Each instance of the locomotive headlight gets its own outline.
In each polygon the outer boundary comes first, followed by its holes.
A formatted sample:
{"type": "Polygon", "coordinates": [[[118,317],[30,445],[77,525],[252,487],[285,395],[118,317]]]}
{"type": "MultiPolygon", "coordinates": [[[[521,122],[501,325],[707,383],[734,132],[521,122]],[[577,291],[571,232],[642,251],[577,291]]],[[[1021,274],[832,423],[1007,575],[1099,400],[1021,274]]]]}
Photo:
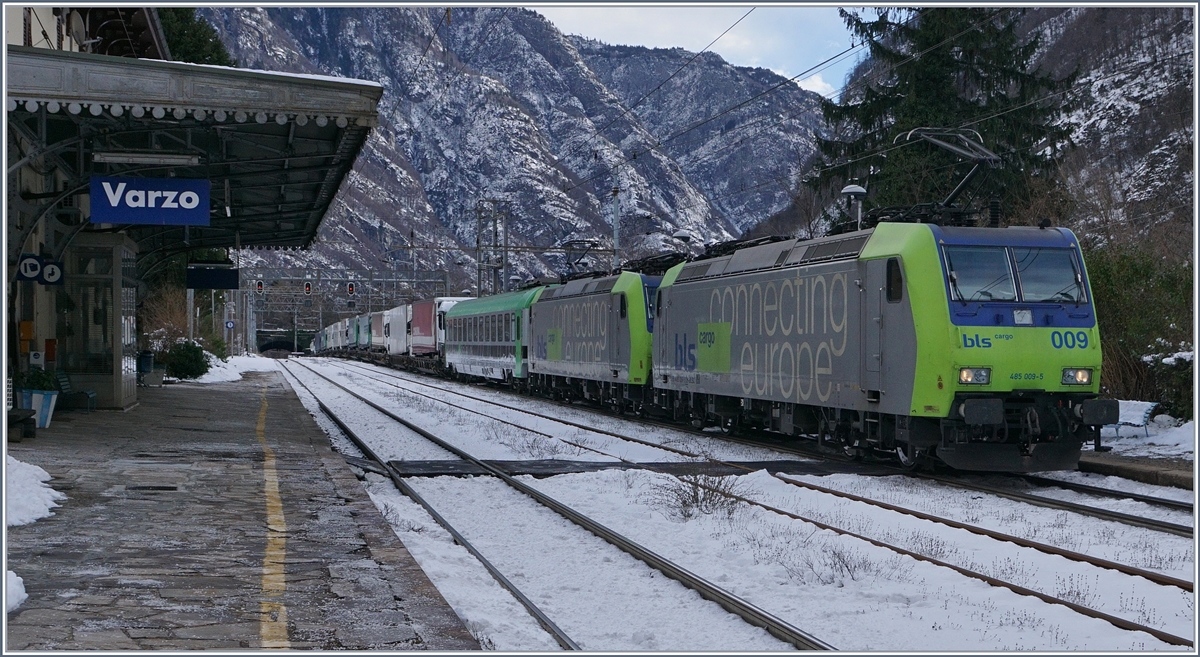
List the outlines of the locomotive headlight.
{"type": "Polygon", "coordinates": [[[959,379],[960,384],[977,385],[986,385],[990,383],[990,368],[961,368],[959,379]]]}
{"type": "Polygon", "coordinates": [[[1068,368],[1063,370],[1062,381],[1062,385],[1090,385],[1093,371],[1089,368],[1068,368]]]}

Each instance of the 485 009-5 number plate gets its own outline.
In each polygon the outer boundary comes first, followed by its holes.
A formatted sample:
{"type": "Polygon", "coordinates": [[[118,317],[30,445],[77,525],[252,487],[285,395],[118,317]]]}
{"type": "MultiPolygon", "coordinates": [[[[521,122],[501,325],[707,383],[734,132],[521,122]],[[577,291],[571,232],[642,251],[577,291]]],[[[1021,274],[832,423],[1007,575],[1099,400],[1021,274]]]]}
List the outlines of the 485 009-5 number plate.
{"type": "Polygon", "coordinates": [[[1044,379],[1044,374],[1040,373],[1026,372],[1022,373],[1018,372],[1019,373],[1014,373],[1009,376],[1010,380],[1018,381],[1019,380],[1027,381],[1042,380],[1044,379]]]}

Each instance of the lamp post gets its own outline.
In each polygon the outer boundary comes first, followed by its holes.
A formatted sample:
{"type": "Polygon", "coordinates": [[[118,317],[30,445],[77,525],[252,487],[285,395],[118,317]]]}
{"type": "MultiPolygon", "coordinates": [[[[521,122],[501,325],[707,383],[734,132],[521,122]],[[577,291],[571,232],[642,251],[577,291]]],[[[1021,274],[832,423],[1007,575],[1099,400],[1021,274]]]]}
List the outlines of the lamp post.
{"type": "Polygon", "coordinates": [[[613,237],[613,271],[619,270],[620,266],[619,247],[619,188],[614,186],[612,189],[612,215],[613,237]]]}
{"type": "Polygon", "coordinates": [[[862,186],[855,184],[845,186],[841,191],[841,194],[847,197],[849,203],[854,205],[856,212],[856,230],[862,230],[862,201],[865,197],[867,192],[862,186]]]}

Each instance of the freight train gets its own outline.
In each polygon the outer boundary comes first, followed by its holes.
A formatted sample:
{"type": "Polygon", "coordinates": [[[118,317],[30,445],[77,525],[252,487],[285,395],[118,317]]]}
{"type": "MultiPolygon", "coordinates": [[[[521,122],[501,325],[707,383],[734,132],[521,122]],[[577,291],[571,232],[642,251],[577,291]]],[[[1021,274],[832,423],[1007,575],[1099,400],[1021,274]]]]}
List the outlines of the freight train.
{"type": "Polygon", "coordinates": [[[1025,472],[1076,468],[1082,444],[1119,419],[1117,401],[1098,399],[1102,355],[1094,305],[1079,242],[1069,230],[1058,228],[987,228],[882,222],[871,228],[810,240],[769,238],[723,245],[654,275],[628,271],[597,274],[483,298],[439,298],[336,323],[322,331],[313,347],[317,353],[352,354],[389,364],[463,379],[501,382],[520,392],[569,401],[577,400],[729,432],[759,430],[810,438],[853,455],[888,455],[906,466],[938,461],[961,470],[1025,472]]]}

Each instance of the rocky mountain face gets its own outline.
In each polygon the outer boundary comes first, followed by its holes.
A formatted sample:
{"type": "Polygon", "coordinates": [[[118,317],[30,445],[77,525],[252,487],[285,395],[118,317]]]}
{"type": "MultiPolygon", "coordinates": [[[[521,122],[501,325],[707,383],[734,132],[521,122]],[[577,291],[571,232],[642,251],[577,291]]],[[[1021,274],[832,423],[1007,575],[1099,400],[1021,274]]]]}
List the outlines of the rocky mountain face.
{"type": "Polygon", "coordinates": [[[814,134],[823,129],[817,94],[805,91],[771,71],[732,66],[713,53],[696,54],[682,49],[654,49],[609,45],[574,35],[571,39],[590,68],[661,141],[663,151],[679,164],[687,176],[699,184],[708,198],[741,232],[789,203],[796,179],[815,151],[814,134]]]}
{"type": "Polygon", "coordinates": [[[1028,10],[1023,21],[1024,30],[1041,34],[1043,47],[1038,56],[1039,65],[1059,77],[1078,70],[1078,82],[1066,99],[1075,107],[1067,117],[1076,127],[1072,138],[1078,147],[1063,163],[1066,181],[1074,202],[1074,220],[1078,232],[1094,242],[1148,240],[1179,258],[1191,258],[1194,172],[1193,167],[1194,134],[1193,130],[1194,12],[1192,8],[1045,8],[1028,10]]]}
{"type": "MultiPolygon", "coordinates": [[[[248,252],[249,262],[269,265],[388,269],[393,266],[450,271],[452,292],[469,285],[476,271],[475,248],[481,211],[497,209],[507,217],[510,244],[534,247],[514,253],[511,273],[522,278],[567,271],[566,255],[543,250],[571,240],[593,240],[605,249],[611,245],[612,188],[618,188],[623,256],[646,255],[675,244],[669,236],[684,229],[702,242],[729,239],[788,203],[789,182],[812,149],[813,131],[820,128],[815,96],[765,70],[733,67],[714,55],[703,54],[632,110],[628,109],[694,55],[685,51],[615,47],[564,35],[537,13],[517,8],[452,9],[408,8],[311,8],[210,8],[197,11],[214,26],[240,67],[375,80],[385,86],[379,122],[326,218],[317,243],[308,251],[248,252]],[[694,125],[775,86],[780,88],[700,126],[694,125]]],[[[491,220],[486,220],[483,240],[491,240],[491,220]]],[[[594,256],[594,264],[607,266],[608,256],[594,256]]]]}
{"type": "MultiPolygon", "coordinates": [[[[1069,109],[1063,119],[1073,125],[1074,149],[1063,158],[1060,173],[1066,187],[1069,225],[1088,243],[1101,244],[1112,241],[1150,243],[1177,259],[1192,259],[1193,120],[1194,14],[1191,8],[1029,8],[1023,15],[1018,30],[1027,37],[1040,36],[1042,43],[1034,64],[1060,80],[1075,72],[1076,83],[1062,98],[1069,109]]],[[[835,199],[801,188],[790,206],[761,224],[746,230],[750,236],[789,232],[802,235],[835,199]]],[[[850,77],[856,79],[874,71],[872,60],[862,60],[850,77]]]]}

